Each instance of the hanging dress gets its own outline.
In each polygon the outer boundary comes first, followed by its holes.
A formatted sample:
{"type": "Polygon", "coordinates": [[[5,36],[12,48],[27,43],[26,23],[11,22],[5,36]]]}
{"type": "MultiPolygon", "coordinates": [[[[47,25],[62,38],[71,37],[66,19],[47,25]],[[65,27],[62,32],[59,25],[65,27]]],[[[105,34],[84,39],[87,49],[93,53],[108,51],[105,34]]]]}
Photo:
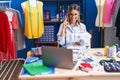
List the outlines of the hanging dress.
{"type": "Polygon", "coordinates": [[[11,34],[10,29],[9,21],[7,16],[4,12],[0,12],[0,60],[5,60],[3,59],[8,60],[10,59],[10,54],[12,54],[12,50],[13,51],[11,46],[12,44],[11,34]]]}

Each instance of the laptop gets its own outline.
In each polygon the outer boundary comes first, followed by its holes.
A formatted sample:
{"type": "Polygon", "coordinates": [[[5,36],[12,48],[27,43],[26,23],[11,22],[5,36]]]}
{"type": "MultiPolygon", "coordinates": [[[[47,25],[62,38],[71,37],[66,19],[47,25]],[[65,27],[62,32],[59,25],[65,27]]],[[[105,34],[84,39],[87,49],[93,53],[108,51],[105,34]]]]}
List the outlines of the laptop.
{"type": "Polygon", "coordinates": [[[73,69],[77,62],[78,61],[73,61],[72,49],[61,48],[50,46],[41,46],[42,55],[43,63],[44,65],[49,66],[57,67],[62,68],[69,69],[73,69]]]}

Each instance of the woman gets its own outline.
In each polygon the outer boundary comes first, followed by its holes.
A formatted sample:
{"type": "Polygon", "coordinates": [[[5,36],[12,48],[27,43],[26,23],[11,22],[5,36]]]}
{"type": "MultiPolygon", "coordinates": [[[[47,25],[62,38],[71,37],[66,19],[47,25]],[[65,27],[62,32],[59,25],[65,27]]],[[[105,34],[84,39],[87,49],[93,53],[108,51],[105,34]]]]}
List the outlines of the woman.
{"type": "Polygon", "coordinates": [[[77,40],[75,37],[76,35],[81,33],[82,32],[88,32],[86,30],[86,26],[82,23],[80,21],[80,7],[76,4],[71,4],[68,9],[66,17],[64,21],[60,26],[60,28],[57,35],[58,37],[58,42],[61,46],[66,47],[71,46],[69,45],[79,46],[83,44],[83,41],[81,40],[77,40]]]}

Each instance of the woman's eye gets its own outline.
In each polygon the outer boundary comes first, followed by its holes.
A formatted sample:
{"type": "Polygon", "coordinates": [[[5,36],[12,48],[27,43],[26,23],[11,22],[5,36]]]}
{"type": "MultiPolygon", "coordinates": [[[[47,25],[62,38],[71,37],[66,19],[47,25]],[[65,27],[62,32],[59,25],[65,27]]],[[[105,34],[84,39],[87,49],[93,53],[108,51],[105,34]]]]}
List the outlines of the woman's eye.
{"type": "Polygon", "coordinates": [[[70,14],[70,16],[73,16],[73,14],[70,14]]]}
{"type": "Polygon", "coordinates": [[[77,15],[77,13],[74,14],[77,15]]]}
{"type": "Polygon", "coordinates": [[[77,16],[79,14],[76,13],[74,14],[70,14],[70,16],[77,16]]]}

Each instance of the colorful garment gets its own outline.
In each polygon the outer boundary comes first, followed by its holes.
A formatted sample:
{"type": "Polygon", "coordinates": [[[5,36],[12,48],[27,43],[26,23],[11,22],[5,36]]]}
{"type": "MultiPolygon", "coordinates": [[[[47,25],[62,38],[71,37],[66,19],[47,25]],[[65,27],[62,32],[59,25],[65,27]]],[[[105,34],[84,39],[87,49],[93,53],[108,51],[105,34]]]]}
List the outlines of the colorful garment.
{"type": "Polygon", "coordinates": [[[107,27],[112,27],[113,23],[112,18],[113,13],[114,14],[116,6],[117,0],[95,0],[97,9],[97,13],[98,11],[96,19],[95,24],[97,27],[104,27],[102,28],[107,27]]]}
{"type": "Polygon", "coordinates": [[[11,46],[10,44],[11,51],[10,51],[8,56],[9,56],[10,59],[16,59],[17,57],[16,43],[15,39],[14,32],[17,28],[18,26],[15,25],[17,24],[13,24],[11,23],[16,23],[17,20],[13,20],[16,18],[12,17],[15,15],[14,14],[13,12],[9,10],[10,11],[5,11],[6,14],[8,18],[10,27],[10,32],[11,42],[11,46]]]}
{"type": "Polygon", "coordinates": [[[25,4],[24,15],[25,13],[25,36],[29,39],[37,38],[41,37],[44,32],[44,28],[43,15],[43,10],[42,12],[43,8],[42,10],[43,4],[43,3],[39,1],[36,2],[37,7],[36,5],[36,7],[30,6],[30,5],[29,1],[26,1],[25,4]]]}
{"type": "Polygon", "coordinates": [[[12,41],[10,33],[10,27],[7,15],[3,12],[0,12],[0,49],[1,57],[5,59],[7,60],[11,59],[10,58],[9,54],[12,54],[12,49],[11,44],[12,46],[12,41]],[[4,56],[5,57],[3,57],[3,56],[4,56]]]}
{"type": "Polygon", "coordinates": [[[16,37],[17,50],[20,50],[26,48],[24,36],[24,32],[22,26],[22,21],[20,13],[18,10],[15,10],[17,15],[18,21],[18,28],[15,32],[15,37],[16,35],[15,39],[16,37]]]}
{"type": "Polygon", "coordinates": [[[111,24],[112,16],[114,15],[117,3],[117,0],[106,0],[105,9],[106,7],[105,12],[103,19],[103,22],[106,24],[111,24]]]}

